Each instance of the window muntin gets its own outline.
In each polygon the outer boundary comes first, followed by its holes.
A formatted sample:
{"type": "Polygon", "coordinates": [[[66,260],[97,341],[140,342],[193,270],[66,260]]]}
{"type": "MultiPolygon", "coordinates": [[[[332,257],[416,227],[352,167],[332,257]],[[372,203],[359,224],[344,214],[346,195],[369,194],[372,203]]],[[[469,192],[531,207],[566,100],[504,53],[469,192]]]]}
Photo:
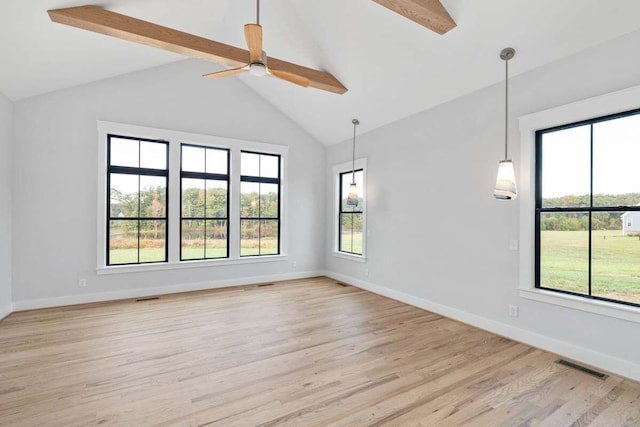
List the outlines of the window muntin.
{"type": "Polygon", "coordinates": [[[114,135],[108,134],[107,139],[107,201],[106,262],[107,266],[166,262],[168,257],[167,229],[168,171],[168,142],[114,135]]]}
{"type": "Polygon", "coordinates": [[[280,177],[281,159],[280,155],[242,151],[241,156],[240,220],[240,257],[252,256],[275,255],[280,254],[280,233],[281,181],[280,177]]]}
{"type": "Polygon", "coordinates": [[[584,297],[640,306],[640,233],[632,231],[623,222],[625,217],[640,215],[640,168],[635,164],[640,156],[640,109],[536,132],[536,273],[535,284],[537,288],[580,295],[584,297]]]}
{"type": "Polygon", "coordinates": [[[181,234],[180,261],[225,258],[229,257],[228,233],[229,227],[228,215],[229,209],[229,179],[230,151],[225,149],[187,144],[181,144],[181,234]]]}
{"type": "Polygon", "coordinates": [[[363,169],[358,169],[353,174],[353,171],[345,172],[339,174],[339,180],[338,245],[338,252],[356,255],[363,255],[363,232],[364,210],[364,173],[363,169]],[[358,201],[358,206],[351,206],[347,204],[347,200],[350,189],[350,184],[355,181],[357,187],[358,201]]]}

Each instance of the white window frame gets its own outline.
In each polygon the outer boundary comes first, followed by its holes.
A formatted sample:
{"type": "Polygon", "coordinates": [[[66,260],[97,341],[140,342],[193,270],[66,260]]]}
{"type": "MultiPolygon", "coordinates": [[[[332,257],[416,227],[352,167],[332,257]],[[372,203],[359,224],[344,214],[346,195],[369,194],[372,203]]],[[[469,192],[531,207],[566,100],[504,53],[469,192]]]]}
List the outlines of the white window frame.
{"type": "Polygon", "coordinates": [[[520,225],[520,264],[519,293],[521,297],[532,300],[640,323],[640,308],[612,302],[593,300],[578,296],[564,294],[535,288],[535,147],[535,131],[609,115],[640,108],[640,85],[631,88],[587,99],[520,117],[519,121],[520,137],[520,177],[519,181],[520,225]]]}
{"type": "Polygon", "coordinates": [[[333,166],[333,196],[334,204],[332,212],[333,222],[332,220],[333,240],[333,244],[332,255],[336,257],[354,261],[366,263],[367,243],[368,234],[367,223],[367,158],[355,159],[355,168],[353,162],[347,162],[333,166]],[[363,198],[364,202],[363,213],[363,230],[362,255],[345,253],[339,251],[339,241],[340,225],[338,216],[340,204],[340,174],[354,170],[358,170],[362,169],[363,173],[363,198]]]}
{"type": "Polygon", "coordinates": [[[230,265],[286,261],[288,257],[288,146],[271,144],[207,135],[198,134],[103,121],[97,121],[98,139],[97,237],[97,274],[111,274],[230,265]],[[107,164],[107,138],[108,134],[114,134],[165,141],[169,142],[169,180],[167,213],[169,232],[167,237],[169,248],[167,262],[148,264],[117,266],[106,266],[106,250],[107,190],[106,186],[107,164]],[[180,148],[182,142],[208,147],[229,149],[231,157],[229,195],[229,258],[186,261],[180,261],[180,148]],[[242,150],[281,155],[280,254],[276,255],[248,256],[240,257],[240,171],[241,154],[242,150]]]}

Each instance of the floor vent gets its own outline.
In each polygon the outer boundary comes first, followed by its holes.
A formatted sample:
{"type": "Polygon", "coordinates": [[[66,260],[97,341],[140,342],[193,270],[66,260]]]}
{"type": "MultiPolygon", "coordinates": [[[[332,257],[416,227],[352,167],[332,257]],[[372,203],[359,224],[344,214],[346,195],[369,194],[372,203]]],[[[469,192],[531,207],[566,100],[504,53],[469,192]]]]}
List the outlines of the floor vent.
{"type": "Polygon", "coordinates": [[[135,302],[139,302],[155,300],[161,299],[158,297],[148,297],[146,298],[140,298],[135,300],[135,302]]]}
{"type": "Polygon", "coordinates": [[[591,369],[571,362],[563,359],[560,359],[555,362],[568,367],[582,372],[602,380],[606,380],[609,376],[605,374],[591,369]]]}
{"type": "Polygon", "coordinates": [[[336,284],[341,286],[344,287],[348,287],[349,285],[344,283],[338,282],[336,282],[336,284]]]}
{"type": "Polygon", "coordinates": [[[256,286],[261,287],[272,286],[275,284],[271,283],[266,283],[268,284],[259,284],[256,286]]]}

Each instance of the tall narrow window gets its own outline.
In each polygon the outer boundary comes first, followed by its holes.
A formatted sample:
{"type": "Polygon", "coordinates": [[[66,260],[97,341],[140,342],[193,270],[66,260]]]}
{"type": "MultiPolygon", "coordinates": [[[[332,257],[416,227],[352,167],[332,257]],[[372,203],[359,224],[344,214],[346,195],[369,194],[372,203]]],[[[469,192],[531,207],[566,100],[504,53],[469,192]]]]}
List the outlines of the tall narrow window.
{"type": "Polygon", "coordinates": [[[280,253],[280,185],[281,157],[277,155],[242,151],[241,156],[241,226],[240,256],[276,255],[280,253]]]}
{"type": "Polygon", "coordinates": [[[168,143],[161,141],[143,139],[112,135],[107,136],[107,187],[108,191],[107,210],[107,265],[122,265],[161,262],[167,262],[167,200],[168,166],[168,143]]]}
{"type": "Polygon", "coordinates": [[[197,260],[221,258],[229,257],[228,246],[229,176],[229,165],[230,159],[228,150],[187,144],[181,144],[181,260],[197,260]]]}
{"type": "Polygon", "coordinates": [[[364,173],[362,169],[358,169],[353,174],[352,171],[340,173],[339,178],[339,211],[338,250],[345,253],[359,255],[363,255],[363,230],[364,198],[363,187],[364,189],[364,173]],[[356,183],[358,202],[356,206],[347,204],[350,186],[353,182],[356,183]]]}
{"type": "Polygon", "coordinates": [[[612,301],[640,306],[640,229],[633,220],[640,217],[640,169],[637,164],[640,154],[640,110],[538,131],[536,137],[536,287],[596,299],[612,301]]]}

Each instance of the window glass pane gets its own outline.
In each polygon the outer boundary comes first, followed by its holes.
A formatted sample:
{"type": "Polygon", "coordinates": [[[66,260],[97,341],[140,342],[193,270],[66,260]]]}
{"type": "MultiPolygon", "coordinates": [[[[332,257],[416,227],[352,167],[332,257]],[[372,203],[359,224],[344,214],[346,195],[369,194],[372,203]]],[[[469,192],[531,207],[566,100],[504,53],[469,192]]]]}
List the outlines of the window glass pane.
{"type": "Polygon", "coordinates": [[[139,141],[112,137],[110,139],[110,165],[117,166],[132,167],[139,168],[139,141]]]}
{"type": "Polygon", "coordinates": [[[204,208],[205,200],[205,179],[196,179],[182,178],[182,216],[186,218],[200,217],[201,219],[205,214],[204,208]]]}
{"type": "Polygon", "coordinates": [[[350,172],[341,175],[341,208],[343,212],[362,211],[364,203],[364,172],[361,170],[355,172],[355,176],[350,172]],[[353,206],[347,205],[347,200],[350,190],[350,186],[354,179],[356,184],[356,192],[358,196],[358,206],[353,206]]]}
{"type": "Polygon", "coordinates": [[[241,182],[241,217],[245,218],[250,217],[256,218],[259,217],[259,210],[260,206],[259,199],[260,184],[256,183],[248,182],[241,182]]]}
{"type": "Polygon", "coordinates": [[[112,218],[125,218],[138,217],[139,201],[138,193],[139,183],[139,175],[117,174],[110,174],[110,214],[112,218]]]}
{"type": "Polygon", "coordinates": [[[241,220],[241,239],[240,256],[247,256],[258,255],[260,254],[259,250],[260,222],[259,220],[241,220]]]}
{"type": "Polygon", "coordinates": [[[219,218],[227,218],[227,181],[207,180],[206,183],[206,217],[210,218],[214,217],[219,218]]]}
{"type": "Polygon", "coordinates": [[[109,265],[138,263],[138,220],[111,220],[109,230],[109,265]]]}
{"type": "Polygon", "coordinates": [[[167,169],[167,144],[154,142],[142,141],[140,143],[140,168],[159,169],[167,169]]]}
{"type": "Polygon", "coordinates": [[[593,212],[592,217],[592,295],[605,298],[640,304],[640,212],[593,212]]]}
{"type": "Polygon", "coordinates": [[[166,220],[144,220],[140,221],[140,239],[139,262],[162,262],[166,261],[165,241],[166,237],[166,220]]]}
{"type": "Polygon", "coordinates": [[[276,178],[280,177],[279,176],[279,157],[275,156],[267,155],[260,155],[260,177],[276,178]]]}
{"type": "Polygon", "coordinates": [[[541,240],[540,251],[540,287],[569,291],[588,295],[589,232],[588,234],[589,217],[587,213],[566,213],[542,213],[540,220],[540,236],[541,240]]]}
{"type": "Polygon", "coordinates": [[[278,184],[268,184],[260,183],[260,218],[277,218],[279,209],[278,208],[278,184]]]}
{"type": "Polygon", "coordinates": [[[594,139],[593,144],[594,155],[593,170],[593,189],[594,193],[593,200],[594,206],[630,206],[640,204],[640,168],[638,164],[640,157],[640,114],[593,124],[594,139]]]}
{"type": "Polygon", "coordinates": [[[241,152],[241,175],[248,176],[260,176],[260,155],[252,153],[241,152]]]}
{"type": "Polygon", "coordinates": [[[278,254],[278,220],[260,220],[260,255],[273,255],[278,254]]]}
{"type": "Polygon", "coordinates": [[[222,258],[227,257],[227,234],[228,232],[226,220],[210,220],[206,222],[206,245],[205,254],[206,258],[222,258]]]}
{"type": "Polygon", "coordinates": [[[582,207],[590,205],[590,173],[591,131],[588,125],[542,134],[542,207],[582,207]]]}
{"type": "Polygon", "coordinates": [[[353,214],[340,214],[340,244],[339,251],[351,253],[353,246],[353,214]]]}
{"type": "Polygon", "coordinates": [[[182,220],[182,239],[181,260],[200,259],[204,259],[205,257],[204,247],[205,241],[205,221],[199,220],[182,220]]]}
{"type": "Polygon", "coordinates": [[[205,148],[182,145],[181,166],[182,171],[195,172],[205,172],[205,148]]]}
{"type": "Polygon", "coordinates": [[[228,172],[228,150],[212,149],[206,149],[206,172],[214,174],[222,174],[226,175],[228,172]]]}
{"type": "Polygon", "coordinates": [[[166,217],[166,177],[146,176],[140,176],[140,203],[141,217],[166,217]]]}

